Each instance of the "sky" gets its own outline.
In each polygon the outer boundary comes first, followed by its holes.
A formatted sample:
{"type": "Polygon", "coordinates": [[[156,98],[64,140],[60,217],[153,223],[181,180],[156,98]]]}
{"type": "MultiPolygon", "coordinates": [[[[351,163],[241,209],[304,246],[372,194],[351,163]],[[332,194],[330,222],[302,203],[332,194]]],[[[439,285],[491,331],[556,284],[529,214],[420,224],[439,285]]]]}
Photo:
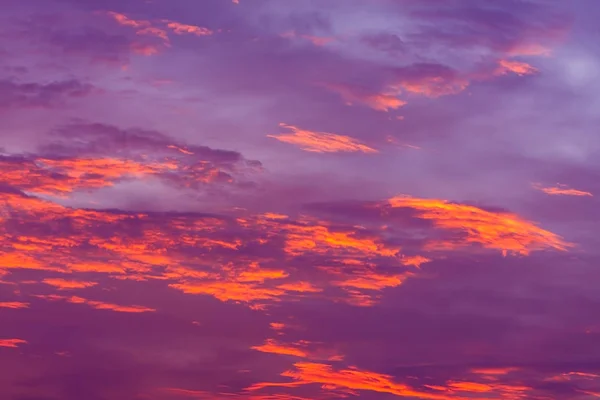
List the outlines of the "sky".
{"type": "Polygon", "coordinates": [[[0,0],[0,398],[8,400],[320,400],[341,399],[508,400],[600,399],[600,241],[598,230],[600,219],[600,81],[599,2],[592,0],[0,0]]]}

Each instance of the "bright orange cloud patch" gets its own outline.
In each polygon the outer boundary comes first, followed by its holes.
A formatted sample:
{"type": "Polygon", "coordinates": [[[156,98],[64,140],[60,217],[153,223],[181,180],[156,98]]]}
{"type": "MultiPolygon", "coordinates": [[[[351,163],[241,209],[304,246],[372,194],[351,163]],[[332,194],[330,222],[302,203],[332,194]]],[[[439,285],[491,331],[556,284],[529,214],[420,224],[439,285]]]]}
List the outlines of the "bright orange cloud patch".
{"type": "Polygon", "coordinates": [[[339,361],[343,360],[343,356],[334,352],[331,348],[326,348],[321,345],[307,341],[302,340],[298,342],[290,344],[285,344],[272,339],[268,339],[261,345],[250,347],[253,349],[261,352],[275,354],[283,355],[316,360],[320,360],[339,361]]]}
{"type": "Polygon", "coordinates": [[[228,301],[243,302],[247,303],[259,300],[275,300],[286,292],[280,289],[274,288],[262,287],[252,284],[245,284],[237,282],[226,282],[215,280],[216,281],[181,283],[170,284],[169,286],[188,294],[201,294],[210,295],[222,301],[228,301]]]}
{"type": "Polygon", "coordinates": [[[522,76],[525,75],[530,75],[539,71],[532,66],[524,62],[515,61],[511,60],[500,60],[498,69],[496,74],[505,74],[509,72],[522,76]]]}
{"type": "Polygon", "coordinates": [[[29,307],[29,303],[19,302],[0,302],[0,308],[20,309],[29,307]]]}
{"type": "Polygon", "coordinates": [[[300,281],[298,282],[294,282],[283,284],[278,286],[278,288],[289,292],[314,293],[318,293],[323,291],[322,289],[314,286],[309,282],[300,281]]]}
{"type": "Polygon", "coordinates": [[[498,249],[505,253],[526,255],[535,250],[552,249],[564,251],[571,245],[557,235],[545,230],[514,214],[503,212],[493,212],[484,210],[474,206],[452,203],[446,200],[405,197],[396,197],[389,200],[389,204],[394,208],[409,208],[418,212],[420,218],[431,220],[438,227],[451,230],[457,230],[467,234],[463,241],[457,241],[441,243],[432,243],[432,248],[454,248],[468,244],[479,244],[486,248],[498,249]]]}
{"type": "Polygon", "coordinates": [[[105,13],[120,25],[133,28],[137,35],[150,37],[158,39],[158,43],[134,42],[131,47],[134,52],[146,56],[158,54],[163,48],[171,46],[168,30],[178,35],[190,34],[197,36],[206,36],[214,34],[210,29],[169,20],[161,20],[162,26],[147,20],[137,20],[120,13],[110,11],[105,13]]]}
{"type": "Polygon", "coordinates": [[[109,158],[85,158],[75,159],[40,159],[25,163],[10,162],[0,159],[0,166],[3,167],[2,180],[7,183],[35,193],[50,194],[66,194],[78,189],[96,189],[113,185],[117,180],[128,178],[136,178],[176,169],[175,165],[168,163],[152,163],[144,164],[134,161],[109,158]]]}
{"type": "Polygon", "coordinates": [[[205,36],[214,34],[210,29],[193,25],[185,24],[174,21],[165,20],[166,26],[170,29],[176,34],[180,35],[187,34],[191,34],[197,36],[205,36]]]}
{"type": "Polygon", "coordinates": [[[16,348],[21,344],[26,344],[27,342],[26,340],[13,338],[11,339],[0,339],[0,347],[3,347],[16,348]]]}
{"type": "Polygon", "coordinates": [[[68,280],[57,278],[51,279],[53,278],[49,278],[42,281],[47,284],[55,287],[60,290],[71,289],[78,289],[90,287],[94,286],[98,283],[94,282],[84,281],[68,280]]]}
{"type": "MultiPolygon", "coordinates": [[[[0,159],[0,166],[4,183],[20,188],[26,192],[33,193],[65,196],[74,191],[81,190],[99,189],[112,186],[118,182],[137,179],[147,179],[151,178],[160,179],[185,187],[193,188],[197,185],[218,181],[231,181],[230,177],[211,163],[201,160],[188,164],[183,160],[171,157],[164,157],[159,160],[151,160],[141,157],[137,160],[103,157],[98,158],[22,159],[0,159]]],[[[187,155],[194,154],[173,145],[172,149],[187,155]]]]}
{"type": "Polygon", "coordinates": [[[308,356],[306,352],[300,349],[294,347],[283,345],[278,343],[272,339],[267,339],[263,345],[257,346],[253,346],[252,349],[267,353],[272,353],[276,354],[289,355],[297,357],[304,358],[308,356]]]}
{"type": "Polygon", "coordinates": [[[285,252],[291,255],[296,255],[310,252],[322,254],[340,254],[349,255],[395,257],[399,252],[399,248],[387,246],[375,237],[356,237],[359,229],[355,229],[344,231],[335,231],[328,227],[326,222],[320,221],[315,222],[307,220],[305,224],[290,224],[283,227],[286,232],[286,237],[285,252]]]}
{"type": "Polygon", "coordinates": [[[431,259],[418,255],[414,255],[416,256],[403,256],[401,260],[401,263],[406,266],[412,266],[416,268],[421,268],[419,267],[423,264],[431,261],[431,259]]]}
{"type": "Polygon", "coordinates": [[[549,187],[545,187],[539,184],[533,184],[532,186],[536,189],[550,195],[555,195],[578,196],[586,196],[593,197],[592,193],[575,189],[570,188],[566,185],[562,184],[557,184],[557,186],[549,187]]]}
{"type": "Polygon", "coordinates": [[[85,304],[96,309],[103,310],[109,310],[117,312],[136,313],[150,312],[157,311],[154,309],[136,305],[130,306],[125,306],[109,303],[99,301],[89,300],[81,297],[75,296],[68,297],[64,296],[56,295],[37,295],[36,297],[52,301],[62,300],[74,304],[85,304]]]}
{"type": "Polygon", "coordinates": [[[275,135],[266,135],[280,141],[296,145],[305,151],[325,153],[326,152],[353,152],[376,153],[376,150],[357,141],[357,140],[347,136],[323,132],[315,132],[301,129],[294,126],[281,123],[280,126],[290,130],[294,133],[275,135]]]}
{"type": "Polygon", "coordinates": [[[364,371],[353,367],[336,371],[329,365],[317,363],[299,362],[294,364],[296,369],[283,372],[280,376],[291,378],[292,382],[272,383],[258,383],[249,387],[248,390],[252,391],[261,389],[267,387],[289,387],[313,384],[317,384],[321,385],[323,389],[334,390],[340,388],[361,391],[370,391],[390,394],[402,397],[410,397],[422,399],[442,400],[457,399],[463,399],[465,398],[455,396],[451,397],[434,393],[430,393],[413,389],[409,386],[393,382],[391,376],[368,371],[364,371]]]}

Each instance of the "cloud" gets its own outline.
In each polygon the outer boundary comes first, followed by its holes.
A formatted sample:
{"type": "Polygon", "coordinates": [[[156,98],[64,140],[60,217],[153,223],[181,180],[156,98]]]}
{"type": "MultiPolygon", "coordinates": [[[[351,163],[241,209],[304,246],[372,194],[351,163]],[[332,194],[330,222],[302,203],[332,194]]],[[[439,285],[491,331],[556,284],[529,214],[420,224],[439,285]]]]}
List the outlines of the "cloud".
{"type": "Polygon", "coordinates": [[[530,75],[539,71],[530,65],[524,62],[515,61],[507,60],[499,60],[499,67],[497,73],[500,74],[505,74],[511,72],[521,76],[526,75],[530,75]]]}
{"type": "Polygon", "coordinates": [[[209,183],[231,183],[235,180],[234,175],[240,177],[260,171],[260,163],[250,160],[245,160],[239,153],[213,149],[203,146],[190,146],[172,141],[166,136],[157,132],[132,129],[124,130],[109,125],[81,123],[62,127],[55,131],[49,142],[42,145],[38,154],[29,154],[0,156],[0,164],[5,172],[3,179],[4,183],[28,192],[43,194],[65,195],[75,191],[105,188],[122,181],[157,179],[180,188],[198,189],[209,183]]]}
{"type": "Polygon", "coordinates": [[[167,28],[171,29],[175,34],[180,35],[189,34],[197,36],[205,36],[214,34],[210,29],[193,25],[185,24],[178,22],[174,21],[164,20],[163,22],[166,24],[167,28]]]}
{"type": "MultiPolygon", "coordinates": [[[[556,235],[542,229],[514,214],[488,211],[472,206],[452,203],[443,200],[403,197],[362,205],[379,213],[381,221],[373,220],[366,226],[348,225],[309,216],[293,218],[279,214],[246,214],[238,217],[167,213],[136,213],[68,208],[49,201],[14,193],[3,193],[2,199],[11,222],[7,226],[11,236],[0,256],[2,268],[9,271],[24,269],[44,270],[70,274],[90,273],[105,274],[115,279],[143,282],[155,280],[164,282],[165,286],[186,294],[211,296],[223,302],[241,303],[256,308],[307,297],[314,297],[371,308],[380,301],[386,290],[398,287],[418,272],[405,270],[418,267],[437,258],[435,253],[423,256],[418,253],[456,251],[474,245],[522,255],[545,249],[565,250],[570,246],[556,235]],[[409,254],[404,255],[389,227],[396,212],[410,212],[414,221],[432,221],[431,239],[413,242],[409,254]],[[43,231],[31,231],[33,223],[43,223],[49,230],[65,221],[76,230],[67,230],[48,239],[43,231]],[[300,274],[298,270],[277,268],[280,262],[296,264],[308,259],[314,266],[300,274]]],[[[43,277],[42,282],[60,289],[92,288],[97,279],[43,277]]],[[[94,307],[124,310],[123,306],[81,301],[94,307]]],[[[411,234],[408,227],[402,235],[411,234]]]]}
{"type": "Polygon", "coordinates": [[[412,389],[410,386],[393,382],[391,376],[368,371],[360,370],[356,368],[344,369],[336,371],[329,365],[317,363],[299,362],[294,364],[295,370],[284,371],[280,376],[291,378],[292,382],[272,383],[258,383],[251,386],[247,389],[252,391],[268,387],[291,387],[312,384],[321,384],[324,389],[334,390],[337,388],[342,388],[359,391],[370,391],[391,394],[402,397],[414,397],[422,399],[443,400],[452,399],[460,399],[463,397],[450,397],[434,393],[429,393],[412,389]]]}
{"type": "Polygon", "coordinates": [[[338,354],[332,349],[319,344],[313,343],[309,341],[303,340],[290,344],[281,343],[274,339],[266,339],[262,345],[252,346],[251,349],[270,354],[290,356],[297,358],[320,360],[341,361],[344,357],[338,354]]]}
{"type": "Polygon", "coordinates": [[[22,344],[26,344],[27,342],[26,340],[13,338],[11,339],[0,339],[0,347],[4,347],[15,348],[22,344]]]}
{"type": "Polygon", "coordinates": [[[294,31],[289,31],[282,34],[280,36],[289,39],[299,39],[306,40],[316,46],[324,46],[331,42],[335,41],[335,38],[317,36],[305,34],[298,34],[294,31]]]}
{"type": "Polygon", "coordinates": [[[391,110],[395,110],[407,104],[407,102],[398,98],[399,93],[397,89],[392,88],[382,93],[378,93],[344,84],[335,84],[328,83],[320,85],[329,90],[337,93],[340,95],[347,105],[351,106],[357,103],[361,103],[375,110],[387,112],[391,110]]]}
{"type": "Polygon", "coordinates": [[[296,145],[305,151],[322,153],[335,152],[354,152],[375,153],[378,151],[366,145],[365,145],[350,137],[342,135],[324,132],[315,132],[301,129],[294,126],[282,123],[279,125],[292,131],[294,133],[274,135],[266,135],[280,141],[296,145]]]}
{"type": "Polygon", "coordinates": [[[29,303],[21,302],[0,302],[0,308],[19,309],[27,308],[29,307],[29,303]]]}
{"type": "Polygon", "coordinates": [[[147,20],[136,20],[124,14],[112,11],[108,11],[106,15],[114,20],[119,25],[133,29],[138,36],[146,36],[156,39],[156,43],[151,43],[140,41],[136,41],[132,42],[131,47],[134,52],[142,55],[149,56],[160,53],[164,48],[168,48],[172,45],[169,35],[169,31],[177,35],[183,35],[206,36],[212,35],[213,31],[207,28],[164,19],[155,23],[147,20]]]}
{"type": "Polygon", "coordinates": [[[90,84],[83,83],[77,80],[73,80],[55,81],[47,83],[24,83],[6,79],[0,81],[0,108],[6,109],[17,108],[49,108],[61,106],[68,100],[83,97],[88,95],[93,91],[94,87],[90,84]]]}
{"type": "MultiPolygon", "coordinates": [[[[531,181],[566,182],[571,186],[543,185],[564,191],[595,190],[594,85],[574,91],[563,73],[588,47],[597,7],[555,2],[508,0],[496,3],[461,0],[398,1],[306,3],[203,1],[172,5],[164,0],[70,0],[21,2],[10,0],[0,42],[0,81],[6,81],[0,185],[0,285],[4,289],[0,308],[5,338],[26,338],[33,345],[4,350],[2,385],[8,399],[190,398],[264,400],[350,398],[561,398],[581,400],[598,391],[599,368],[594,352],[600,330],[596,319],[594,204],[579,197],[544,198],[545,194],[521,189],[531,181]],[[383,151],[380,146],[389,136],[396,145],[418,145],[419,151],[383,151]],[[570,39],[563,34],[572,12],[579,22],[570,39]],[[288,121],[278,132],[265,132],[280,121],[288,121]],[[398,192],[413,194],[409,200],[389,197],[398,192]],[[577,200],[580,207],[563,207],[558,203],[577,200]]],[[[593,61],[583,75],[593,76],[593,61]]]]}
{"type": "Polygon", "coordinates": [[[263,352],[268,353],[287,355],[302,358],[308,357],[308,354],[304,351],[295,347],[286,346],[278,343],[272,339],[268,339],[265,343],[259,346],[253,346],[252,349],[263,352]]]}
{"type": "Polygon", "coordinates": [[[576,196],[580,196],[578,197],[584,196],[593,197],[592,193],[571,188],[563,184],[559,184],[556,186],[549,187],[545,187],[539,184],[533,184],[532,186],[536,189],[541,191],[549,195],[557,195],[576,196]]]}
{"type": "Polygon", "coordinates": [[[505,253],[510,253],[526,255],[535,250],[554,249],[561,251],[567,250],[571,245],[554,233],[544,230],[514,214],[503,212],[491,212],[472,206],[452,203],[444,200],[432,199],[420,199],[408,197],[395,197],[389,200],[389,205],[393,208],[409,208],[415,210],[420,218],[430,220],[438,227],[445,229],[461,231],[466,235],[464,241],[440,242],[431,242],[432,248],[453,248],[475,243],[487,248],[498,249],[505,253]]]}
{"type": "Polygon", "coordinates": [[[77,296],[71,296],[71,297],[56,295],[35,295],[39,298],[51,301],[55,301],[62,300],[74,304],[85,304],[93,308],[100,310],[109,310],[117,312],[132,313],[139,313],[152,312],[157,311],[154,309],[137,305],[127,306],[119,305],[100,301],[90,300],[77,296]]]}
{"type": "Polygon", "coordinates": [[[97,285],[97,282],[82,281],[72,280],[67,280],[59,278],[48,278],[43,280],[44,283],[48,285],[53,286],[60,290],[77,289],[81,289],[91,287],[97,285]]]}

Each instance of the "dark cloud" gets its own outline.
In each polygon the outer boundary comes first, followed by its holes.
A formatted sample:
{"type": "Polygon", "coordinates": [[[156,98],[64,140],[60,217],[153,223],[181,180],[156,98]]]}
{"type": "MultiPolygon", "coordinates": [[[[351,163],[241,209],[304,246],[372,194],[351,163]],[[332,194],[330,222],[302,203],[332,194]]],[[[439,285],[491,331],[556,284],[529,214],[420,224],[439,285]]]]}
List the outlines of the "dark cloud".
{"type": "Polygon", "coordinates": [[[51,108],[61,106],[70,99],[75,99],[89,95],[95,89],[91,84],[83,83],[77,80],[58,81],[46,83],[22,83],[3,79],[0,83],[0,107],[5,109],[16,108],[51,108]]]}

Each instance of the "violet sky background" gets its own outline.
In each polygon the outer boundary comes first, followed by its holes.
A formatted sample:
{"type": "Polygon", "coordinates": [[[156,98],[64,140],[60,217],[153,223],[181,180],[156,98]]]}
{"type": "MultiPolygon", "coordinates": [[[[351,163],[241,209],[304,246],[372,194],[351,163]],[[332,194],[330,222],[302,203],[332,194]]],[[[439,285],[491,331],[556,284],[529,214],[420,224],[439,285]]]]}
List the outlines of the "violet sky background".
{"type": "Polygon", "coordinates": [[[598,237],[600,180],[600,2],[585,0],[0,0],[0,398],[10,400],[131,400],[210,399],[287,400],[355,398],[374,399],[592,399],[600,397],[600,241],[598,237]]]}

